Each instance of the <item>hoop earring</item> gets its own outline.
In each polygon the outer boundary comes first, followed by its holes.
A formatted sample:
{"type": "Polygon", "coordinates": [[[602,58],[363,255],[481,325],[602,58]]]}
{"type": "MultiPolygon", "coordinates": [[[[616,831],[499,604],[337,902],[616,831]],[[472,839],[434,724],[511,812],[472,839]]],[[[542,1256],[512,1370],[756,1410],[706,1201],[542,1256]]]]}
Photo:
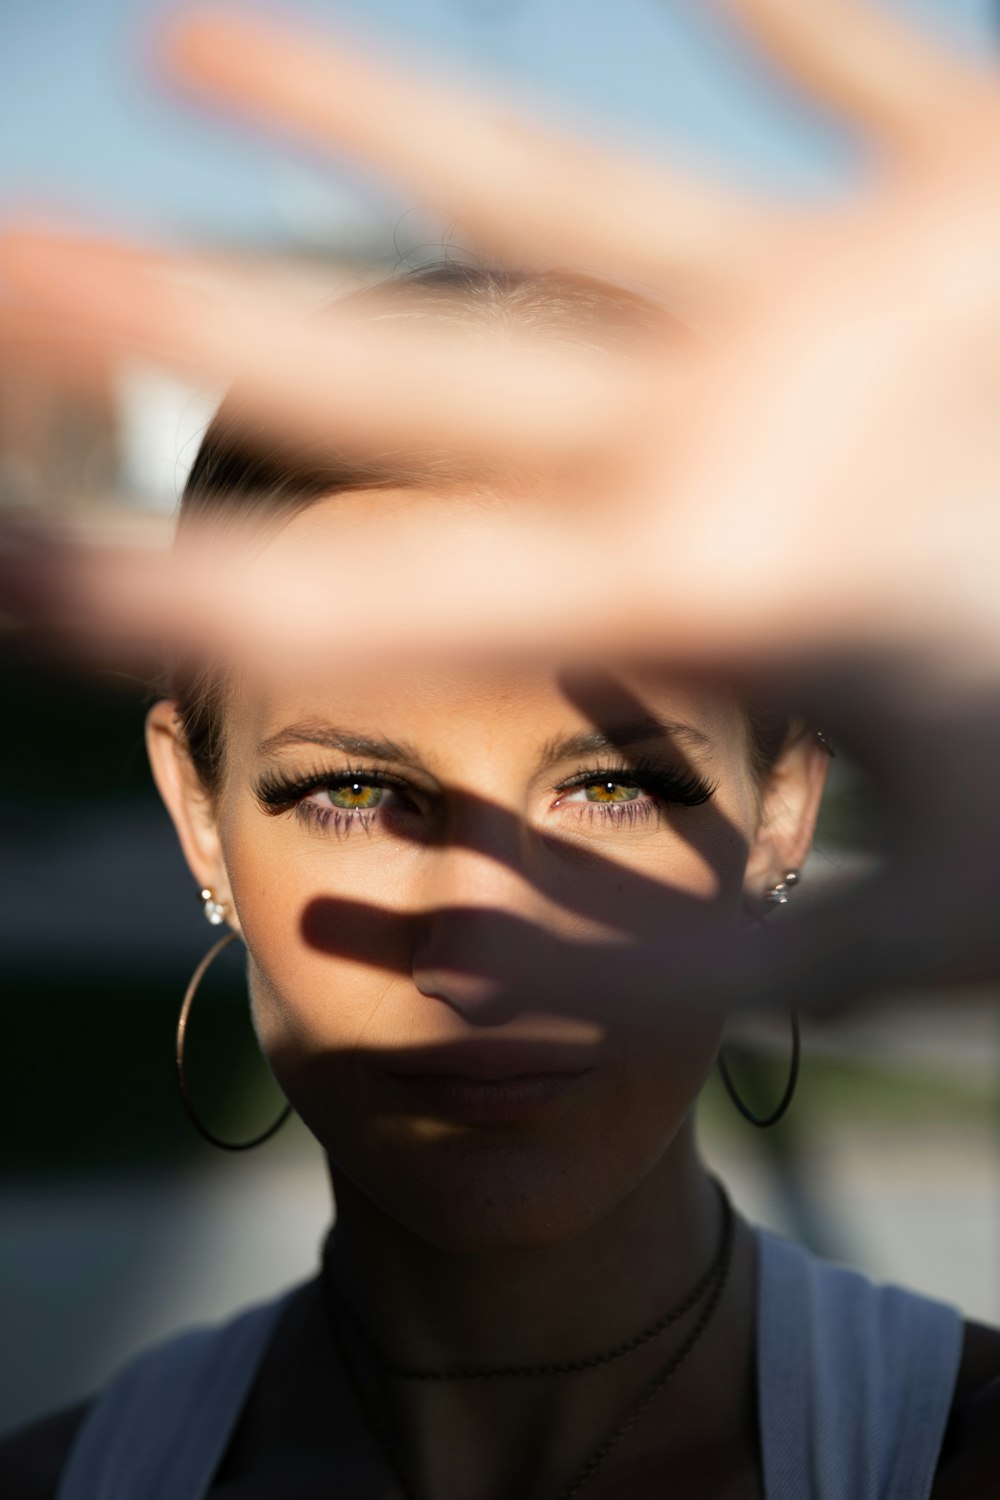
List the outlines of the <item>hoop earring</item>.
{"type": "Polygon", "coordinates": [[[291,1105],[287,1104],[276,1121],[262,1133],[245,1142],[230,1142],[219,1137],[206,1127],[199,1117],[189,1094],[185,1076],[184,1054],[186,1031],[192,1004],[203,977],[216,958],[238,935],[235,931],[231,931],[212,946],[197,966],[187,987],[178,1019],[176,1035],[176,1063],[179,1091],[183,1105],[194,1127],[203,1138],[218,1149],[234,1152],[249,1150],[263,1143],[275,1134],[288,1118],[292,1111],[291,1105]]]}
{"type": "Polygon", "coordinates": [[[717,1059],[717,1066],[728,1094],[739,1112],[749,1123],[758,1128],[768,1128],[776,1124],[788,1110],[795,1092],[799,1074],[801,1047],[800,1031],[797,1013],[793,1010],[789,1012],[792,1036],[792,1049],[789,1075],[784,1092],[776,1108],[769,1115],[759,1116],[749,1109],[736,1090],[721,1049],[717,1059]]]}

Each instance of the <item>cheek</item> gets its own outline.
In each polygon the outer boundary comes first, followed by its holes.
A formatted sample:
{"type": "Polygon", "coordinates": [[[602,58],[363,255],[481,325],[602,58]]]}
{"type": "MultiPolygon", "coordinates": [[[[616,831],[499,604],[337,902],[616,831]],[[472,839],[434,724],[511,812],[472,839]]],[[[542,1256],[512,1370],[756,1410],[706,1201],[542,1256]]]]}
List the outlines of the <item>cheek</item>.
{"type": "Polygon", "coordinates": [[[697,860],[713,886],[710,894],[717,911],[729,916],[737,910],[741,901],[748,858],[756,836],[759,812],[755,789],[747,777],[738,766],[723,777],[719,792],[709,810],[711,815],[698,824],[690,840],[689,857],[697,860]]]}
{"type": "Polygon", "coordinates": [[[752,815],[736,796],[729,802],[720,801],[707,809],[681,810],[671,815],[670,828],[616,843],[612,857],[622,872],[609,878],[607,871],[597,868],[588,875],[584,869],[572,872],[577,898],[583,891],[584,899],[609,922],[627,930],[638,939],[663,943],[673,930],[689,939],[701,928],[710,933],[738,918],[753,826],[752,815]]]}
{"type": "Polygon", "coordinates": [[[262,1043],[278,1070],[284,1058],[303,1051],[346,1052],[359,1045],[387,989],[409,968],[409,936],[405,918],[392,911],[394,891],[386,876],[386,861],[375,844],[350,850],[311,840],[290,820],[252,818],[228,826],[223,846],[234,902],[249,955],[255,1020],[262,1043]]]}

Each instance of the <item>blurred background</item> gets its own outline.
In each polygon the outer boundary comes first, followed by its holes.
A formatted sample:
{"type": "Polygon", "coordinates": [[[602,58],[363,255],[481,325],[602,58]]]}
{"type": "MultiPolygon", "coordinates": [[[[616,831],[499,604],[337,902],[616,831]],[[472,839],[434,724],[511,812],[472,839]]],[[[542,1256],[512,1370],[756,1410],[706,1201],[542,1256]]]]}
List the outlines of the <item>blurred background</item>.
{"type": "MultiPolygon", "coordinates": [[[[216,1153],[193,1134],[175,1094],[172,1035],[184,986],[211,937],[146,770],[141,731],[147,687],[121,677],[77,675],[26,655],[0,632],[0,681],[5,729],[0,741],[0,853],[5,873],[0,919],[5,987],[0,1204],[0,1431],[90,1392],[129,1351],[187,1321],[218,1317],[311,1271],[330,1208],[320,1154],[297,1121],[247,1158],[216,1153]]],[[[0,16],[0,214],[54,205],[95,223],[198,245],[225,270],[298,289],[305,301],[441,255],[446,227],[425,205],[408,203],[355,170],[283,151],[185,104],[157,74],[154,36],[163,7],[141,0],[5,0],[0,16]]],[[[753,1132],[713,1080],[700,1108],[704,1146],[747,1214],[874,1273],[957,1302],[971,1315],[1000,1322],[1000,1027],[993,997],[968,994],[889,1006],[840,1024],[806,1024],[803,1074],[791,1114],[774,1132],[753,1132]]],[[[683,153],[794,194],[832,193],[865,165],[837,125],[811,111],[700,4],[650,0],[300,0],[293,10],[373,39],[405,56],[467,64],[525,105],[562,114],[597,136],[683,153]]],[[[21,511],[109,513],[150,531],[165,531],[215,395],[138,364],[121,367],[85,399],[43,395],[0,369],[0,504],[21,511]]],[[[210,1125],[235,1137],[256,1133],[281,1104],[252,1043],[238,956],[231,949],[203,987],[191,1035],[192,1086],[210,1125]]],[[[806,889],[851,874],[866,857],[866,790],[839,759],[806,889]]],[[[790,1042],[785,1021],[735,1040],[730,1064],[746,1096],[762,1111],[782,1092],[790,1042]]],[[[984,0],[896,0],[968,46],[1000,55],[1000,15],[984,0]]]]}

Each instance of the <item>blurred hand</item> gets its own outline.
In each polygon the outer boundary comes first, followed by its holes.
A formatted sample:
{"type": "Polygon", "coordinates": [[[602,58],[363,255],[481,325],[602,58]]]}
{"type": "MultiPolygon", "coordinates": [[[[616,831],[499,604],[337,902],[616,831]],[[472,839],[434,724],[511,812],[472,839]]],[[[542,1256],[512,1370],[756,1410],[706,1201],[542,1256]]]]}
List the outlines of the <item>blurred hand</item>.
{"type": "MultiPolygon", "coordinates": [[[[804,209],[752,199],[517,122],[480,96],[411,75],[306,33],[225,12],[193,12],[165,37],[171,67],[210,100],[331,151],[352,153],[458,217],[481,251],[522,262],[579,264],[614,279],[639,277],[703,330],[698,339],[667,338],[630,371],[595,357],[590,368],[532,350],[429,349],[411,330],[359,324],[349,312],[304,325],[258,292],[206,282],[198,265],[100,243],[12,232],[2,242],[0,274],[21,305],[58,320],[78,362],[81,346],[148,353],[214,382],[239,374],[250,414],[281,438],[359,447],[420,442],[602,476],[581,507],[576,483],[558,520],[527,506],[483,532],[451,516],[436,534],[400,532],[397,555],[379,558],[377,579],[360,564],[322,614],[332,629],[370,640],[451,641],[458,620],[466,642],[565,637],[703,656],[873,641],[950,642],[965,656],[973,645],[996,669],[1000,608],[994,562],[1000,537],[1000,439],[995,416],[1000,388],[1000,84],[977,63],[953,56],[869,7],[846,0],[730,0],[729,8],[799,81],[861,128],[877,152],[876,171],[847,203],[804,209]],[[635,539],[627,569],[607,568],[608,534],[635,539]]],[[[150,578],[115,626],[167,606],[150,578]]],[[[86,595],[95,626],[101,601],[115,614],[122,572],[86,595]]],[[[239,609],[239,589],[202,601],[209,615],[239,609]]],[[[241,627],[265,631],[256,597],[241,627]]],[[[278,590],[277,624],[286,623],[289,591],[278,590]]]]}

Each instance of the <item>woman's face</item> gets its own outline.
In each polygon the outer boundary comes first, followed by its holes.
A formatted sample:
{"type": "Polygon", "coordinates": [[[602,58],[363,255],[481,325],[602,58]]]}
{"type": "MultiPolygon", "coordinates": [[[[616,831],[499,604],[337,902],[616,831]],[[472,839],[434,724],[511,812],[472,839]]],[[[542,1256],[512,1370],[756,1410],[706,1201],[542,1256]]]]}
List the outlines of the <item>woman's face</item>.
{"type": "MultiPolygon", "coordinates": [[[[680,1129],[718,1048],[719,1021],[684,1016],[671,1004],[670,941],[746,924],[745,885],[753,901],[782,872],[761,830],[761,790],[750,768],[744,712],[725,691],[671,682],[650,669],[560,673],[539,665],[353,665],[348,659],[264,676],[243,673],[227,694],[225,771],[209,812],[169,735],[150,729],[153,759],[198,879],[226,901],[248,948],[252,1002],[258,1033],[284,1091],[342,1173],[391,1217],[432,1242],[459,1248],[538,1244],[573,1236],[604,1215],[656,1166],[680,1129]],[[621,946],[615,981],[595,997],[565,980],[575,969],[559,957],[601,939],[621,946]],[[664,1005],[659,1022],[635,962],[655,948],[664,1005]]],[[[288,524],[312,547],[329,549],[334,580],[345,519],[366,507],[369,544],[378,545],[372,497],[353,493],[311,506],[288,524]]]]}

